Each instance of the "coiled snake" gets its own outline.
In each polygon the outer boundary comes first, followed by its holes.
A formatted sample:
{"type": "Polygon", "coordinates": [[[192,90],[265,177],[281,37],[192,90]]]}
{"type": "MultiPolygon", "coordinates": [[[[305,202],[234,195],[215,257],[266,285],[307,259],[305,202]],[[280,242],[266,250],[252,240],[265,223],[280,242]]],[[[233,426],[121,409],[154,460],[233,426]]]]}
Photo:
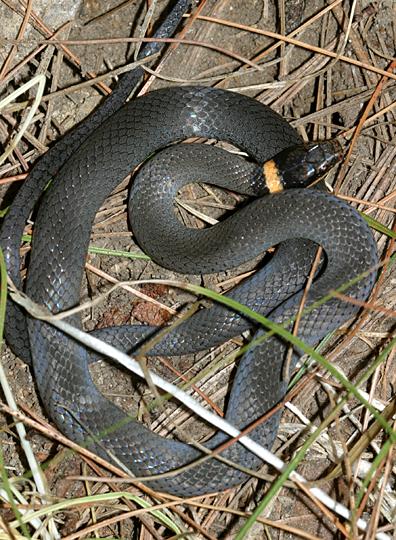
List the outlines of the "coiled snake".
{"type": "MultiPolygon", "coordinates": [[[[290,321],[296,312],[317,244],[323,246],[327,257],[308,295],[306,306],[373,267],[377,261],[376,248],[371,232],[356,211],[341,201],[321,191],[297,189],[261,196],[267,189],[261,174],[261,166],[280,152],[301,142],[298,135],[279,115],[253,99],[233,93],[202,87],[180,87],[156,91],[128,103],[105,122],[85,141],[61,170],[43,198],[35,225],[34,242],[27,283],[27,293],[54,312],[66,309],[79,303],[81,282],[92,222],[99,207],[121,179],[160,149],[167,148],[144,166],[131,188],[130,219],[138,243],[159,264],[183,273],[213,272],[233,267],[264,252],[270,246],[280,244],[276,254],[268,265],[232,292],[233,297],[280,323],[290,321]],[[184,228],[175,217],[171,200],[182,184],[197,180],[216,183],[218,176],[221,184],[253,196],[253,200],[231,216],[209,229],[193,230],[184,228]],[[203,137],[227,141],[248,153],[255,164],[244,162],[215,148],[210,158],[194,145],[169,146],[190,137],[203,137]],[[243,176],[238,189],[236,178],[241,172],[243,176]],[[159,221],[162,213],[166,221],[159,221]]],[[[28,329],[35,376],[40,395],[51,417],[63,432],[76,441],[83,442],[87,436],[98,438],[94,450],[103,456],[105,447],[139,476],[161,473],[194,461],[201,452],[179,441],[163,439],[132,419],[125,425],[125,414],[101,395],[92,382],[85,349],[48,324],[28,319],[28,329]],[[121,427],[103,435],[104,430],[119,423],[121,427]]],[[[241,361],[232,387],[226,418],[240,428],[244,428],[281,400],[287,388],[282,373],[287,344],[273,335],[261,345],[250,350],[241,361]]],[[[178,355],[208,348],[238,334],[252,325],[241,316],[221,307],[215,306],[198,313],[167,336],[150,354],[178,355]]],[[[220,490],[238,484],[247,475],[214,460],[171,477],[150,483],[157,489],[180,495],[190,495],[220,490]]],[[[314,345],[327,333],[338,327],[357,312],[356,306],[332,299],[301,318],[298,336],[314,345]]],[[[238,443],[223,453],[225,457],[254,470],[261,462],[238,443]]],[[[251,437],[269,447],[273,443],[279,421],[277,414],[252,432],[251,437]]],[[[156,331],[148,327],[136,329],[123,328],[117,338],[127,348],[156,331]]],[[[374,276],[370,274],[348,289],[348,294],[360,300],[366,299],[372,287],[374,276]]],[[[210,449],[228,439],[220,433],[209,442],[210,449]]],[[[81,325],[79,318],[73,318],[73,324],[81,325]]],[[[8,244],[3,233],[2,246],[8,244]]],[[[296,350],[292,363],[299,357],[296,350]]]]}

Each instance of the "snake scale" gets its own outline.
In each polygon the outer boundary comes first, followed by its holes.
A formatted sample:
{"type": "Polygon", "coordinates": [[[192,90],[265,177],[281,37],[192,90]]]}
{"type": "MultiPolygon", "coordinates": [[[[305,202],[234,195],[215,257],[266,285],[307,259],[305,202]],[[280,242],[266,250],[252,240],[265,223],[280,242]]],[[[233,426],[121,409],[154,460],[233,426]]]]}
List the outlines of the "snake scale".
{"type": "MultiPolygon", "coordinates": [[[[103,122],[78,147],[62,167],[41,201],[35,224],[33,247],[26,286],[28,295],[55,313],[79,304],[81,283],[92,223],[101,204],[123,178],[144,162],[132,186],[130,196],[130,222],[139,245],[160,265],[184,273],[216,272],[235,267],[263,253],[271,246],[280,245],[270,262],[232,291],[230,296],[289,328],[298,308],[317,245],[324,247],[325,259],[307,297],[307,306],[366,271],[365,276],[347,290],[348,295],[364,301],[372,289],[375,273],[369,272],[377,263],[376,246],[369,228],[356,211],[340,200],[321,191],[296,188],[266,195],[267,188],[262,175],[262,167],[282,151],[301,143],[300,137],[278,114],[255,100],[235,93],[204,87],[174,87],[155,91],[129,102],[103,122]],[[181,187],[195,180],[216,184],[250,195],[250,201],[215,226],[200,230],[184,228],[173,211],[173,198],[181,187]],[[199,145],[173,144],[191,137],[202,137],[229,142],[248,154],[250,162],[216,148],[209,148],[210,156],[199,145]]],[[[38,390],[49,415],[66,435],[80,443],[92,436],[97,442],[89,446],[97,453],[108,458],[107,450],[140,477],[163,473],[192,462],[202,455],[195,447],[173,439],[164,439],[126,415],[98,391],[90,377],[88,351],[50,325],[30,318],[27,322],[28,336],[16,335],[9,317],[8,338],[17,348],[29,347],[38,390]]],[[[241,430],[283,399],[287,384],[282,374],[287,344],[273,335],[259,346],[250,349],[240,360],[229,397],[226,418],[241,430]]],[[[197,313],[170,333],[151,350],[150,354],[179,355],[208,349],[253,327],[250,321],[228,309],[216,305],[197,313]]],[[[217,460],[213,459],[172,477],[158,479],[149,483],[156,489],[183,496],[188,496],[222,490],[241,483],[248,475],[217,460]]],[[[355,315],[358,307],[333,298],[302,316],[299,326],[299,337],[311,345],[355,315]]],[[[116,342],[127,352],[157,331],[151,327],[121,327],[116,335],[116,342]]],[[[237,442],[221,454],[225,457],[250,469],[257,469],[262,462],[237,442]]],[[[250,433],[253,439],[270,448],[276,435],[280,416],[279,412],[250,433]]],[[[11,274],[16,275],[18,256],[15,251],[15,233],[9,225],[2,230],[1,242],[11,274]]],[[[206,445],[213,449],[228,438],[219,432],[206,445]]],[[[292,356],[292,369],[301,353],[297,349],[292,356]]],[[[70,323],[81,326],[79,316],[72,316],[70,323]]],[[[106,331],[101,331],[102,338],[113,339],[106,331]]]]}

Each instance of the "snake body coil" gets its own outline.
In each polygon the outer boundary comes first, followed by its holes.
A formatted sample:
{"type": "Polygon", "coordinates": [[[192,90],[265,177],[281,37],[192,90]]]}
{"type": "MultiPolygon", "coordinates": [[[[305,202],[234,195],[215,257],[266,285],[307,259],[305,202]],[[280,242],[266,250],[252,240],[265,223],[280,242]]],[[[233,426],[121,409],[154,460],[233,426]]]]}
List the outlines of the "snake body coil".
{"type": "MultiPolygon", "coordinates": [[[[221,173],[230,178],[227,187],[238,189],[236,177],[246,166],[224,158],[215,149],[212,162],[187,144],[175,149],[168,145],[193,137],[205,137],[229,142],[246,152],[260,167],[281,151],[300,142],[298,135],[278,114],[252,99],[230,92],[200,87],[184,87],[160,90],[128,103],[95,131],[63,167],[41,203],[35,226],[33,249],[27,283],[27,293],[55,313],[78,304],[86,254],[95,213],[120,180],[154,153],[169,146],[143,168],[131,190],[131,222],[139,244],[161,265],[188,273],[220,271],[237,265],[262,253],[270,246],[280,244],[277,253],[268,265],[232,292],[233,297],[280,323],[285,323],[295,316],[317,243],[325,248],[326,259],[320,274],[308,294],[307,305],[373,267],[377,262],[376,248],[370,231],[357,212],[342,202],[322,192],[298,189],[258,198],[264,190],[259,177],[242,182],[242,191],[257,198],[211,229],[193,230],[183,228],[174,215],[171,196],[184,184],[197,180],[210,182],[221,173]],[[166,215],[165,225],[158,222],[158,214],[166,215]],[[175,173],[182,175],[180,181],[171,183],[175,173]],[[165,185],[158,180],[165,171],[165,185]]],[[[106,458],[105,448],[139,476],[162,473],[191,462],[201,455],[197,450],[181,442],[161,438],[133,420],[125,424],[125,413],[103,397],[93,384],[89,371],[86,350],[46,323],[29,319],[28,328],[35,376],[40,395],[51,417],[62,431],[75,441],[82,442],[91,435],[100,441],[91,447],[106,458]],[[107,435],[102,433],[119,422],[121,427],[107,435]]],[[[227,419],[241,429],[261,416],[284,397],[283,362],[288,344],[274,336],[250,351],[241,360],[233,385],[227,410],[227,419]]],[[[150,354],[183,354],[211,347],[251,327],[251,322],[225,308],[215,307],[198,313],[167,336],[150,354]]],[[[151,482],[150,486],[179,495],[192,495],[221,490],[239,483],[247,476],[215,459],[175,476],[151,482]]],[[[356,313],[356,306],[332,299],[301,318],[298,336],[314,345],[328,332],[336,328],[356,313]]],[[[279,421],[279,413],[251,433],[254,439],[269,448],[273,443],[279,421]]],[[[247,467],[257,469],[262,463],[238,443],[221,454],[247,467]]],[[[152,327],[136,329],[138,337],[125,327],[118,335],[126,350],[154,332],[152,327]]],[[[374,277],[370,274],[348,289],[349,295],[364,301],[371,289],[374,277]]],[[[228,439],[219,433],[208,444],[211,449],[228,439]]],[[[81,325],[79,318],[72,318],[75,325],[81,325]]],[[[299,357],[296,350],[292,363],[299,357]]]]}

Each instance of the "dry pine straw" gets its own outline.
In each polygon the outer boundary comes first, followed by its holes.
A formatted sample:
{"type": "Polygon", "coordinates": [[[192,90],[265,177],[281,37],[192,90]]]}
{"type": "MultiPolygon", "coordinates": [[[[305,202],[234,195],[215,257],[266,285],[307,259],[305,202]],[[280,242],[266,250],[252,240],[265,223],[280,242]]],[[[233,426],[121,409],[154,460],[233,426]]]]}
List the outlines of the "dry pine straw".
{"type": "MultiPolygon", "coordinates": [[[[366,65],[363,69],[353,67],[343,58],[337,57],[342,25],[347,25],[348,13],[344,11],[344,2],[335,2],[329,15],[308,21],[306,34],[295,34],[298,41],[312,40],[312,30],[320,36],[320,50],[308,58],[298,47],[284,47],[277,36],[269,52],[283,47],[282,74],[294,82],[283,87],[269,82],[259,73],[245,66],[249,76],[236,78],[225,75],[214,84],[223,87],[238,87],[281,111],[284,107],[302,134],[312,139],[338,134],[349,140],[352,134],[358,136],[335,184],[344,198],[353,196],[353,203],[385,225],[392,227],[395,190],[394,182],[395,146],[391,143],[393,134],[392,93],[393,81],[383,75],[389,63],[386,58],[393,55],[392,45],[384,41],[379,11],[372,13],[360,12],[361,22],[350,27],[347,51],[341,51],[348,59],[366,65]],[[363,114],[359,114],[361,102],[367,103],[363,114]],[[335,58],[330,70],[328,56],[335,58]],[[313,105],[308,110],[305,105],[309,99],[313,105]]],[[[357,324],[341,333],[335,347],[328,350],[327,358],[341,362],[345,356],[356,366],[372,357],[371,351],[380,350],[390,337],[391,325],[381,309],[394,310],[394,293],[386,276],[382,281],[363,316],[357,324]]],[[[230,531],[233,523],[230,515],[244,515],[255,492],[255,500],[260,500],[261,487],[257,492],[256,481],[252,480],[246,486],[206,501],[192,501],[172,510],[183,522],[204,537],[215,539],[221,530],[230,531]]],[[[272,534],[280,527],[290,528],[294,536],[310,538],[334,537],[334,519],[316,511],[303,495],[295,497],[295,492],[285,489],[273,504],[268,523],[273,525],[272,534]],[[318,529],[320,521],[328,525],[318,529]]],[[[67,538],[77,538],[97,529],[100,534],[127,535],[131,525],[127,520],[136,510],[131,501],[123,501],[124,506],[98,506],[93,510],[68,511],[63,514],[66,522],[62,529],[67,538]],[[115,524],[122,521],[118,533],[115,524]]],[[[240,8],[241,19],[233,34],[220,33],[218,22],[201,24],[193,17],[188,23],[195,31],[194,40],[205,41],[242,55],[233,36],[237,31],[244,57],[248,57],[250,64],[272,58],[265,48],[263,53],[253,48],[262,42],[245,23],[241,2],[234,2],[234,16],[240,8]]],[[[308,461],[303,467],[304,474],[310,475],[312,470],[334,462],[333,449],[346,449],[346,441],[356,441],[367,427],[369,418],[357,410],[347,421],[337,422],[323,436],[327,442],[318,442],[311,447],[308,461]]],[[[62,449],[55,454],[57,460],[64,460],[60,470],[51,465],[47,474],[52,493],[60,498],[125,488],[128,484],[105,484],[91,480],[84,484],[77,480],[65,482],[61,477],[82,472],[104,474],[91,460],[87,469],[81,469],[78,461],[66,457],[62,449]]],[[[231,58],[214,58],[206,49],[182,47],[162,62],[160,74],[171,73],[176,62],[176,76],[188,78],[196,65],[207,64],[204,77],[227,70],[231,74],[239,65],[231,58]],[[187,61],[191,72],[184,66],[187,61]],[[189,58],[180,63],[179,58],[189,58]]],[[[93,232],[94,242],[114,242],[114,247],[124,246],[131,233],[126,230],[124,209],[125,191],[119,191],[108,200],[98,218],[93,232]]],[[[202,226],[203,213],[210,221],[236,202],[231,195],[226,196],[214,189],[192,188],[184,195],[195,212],[180,207],[180,215],[191,225],[202,226]]],[[[318,411],[312,410],[312,397],[319,388],[319,376],[310,375],[297,387],[300,391],[295,401],[300,411],[297,420],[288,414],[280,430],[279,439],[287,456],[287,446],[297,445],[305,422],[301,410],[317,416],[318,411]]],[[[33,157],[32,148],[41,148],[51,124],[48,120],[40,134],[34,125],[27,145],[15,154],[16,159],[5,164],[1,171],[7,182],[20,180],[33,157]]],[[[165,431],[176,425],[189,432],[191,419],[183,409],[174,408],[155,418],[154,428],[165,431]]],[[[371,385],[371,393],[384,404],[389,396],[389,381],[395,380],[390,357],[385,368],[377,371],[371,385]]],[[[225,391],[222,381],[231,368],[224,368],[197,385],[211,402],[223,399],[225,391]]],[[[346,503],[353,498],[353,486],[359,485],[347,456],[345,480],[339,478],[330,490],[346,503]]],[[[367,511],[375,529],[384,511],[380,504],[386,494],[373,482],[370,495],[361,511],[367,511]]],[[[235,345],[231,343],[202,357],[192,369],[186,363],[184,377],[232,353],[235,345]]],[[[100,267],[101,281],[89,276],[93,289],[103,289],[107,269],[116,266],[121,274],[129,272],[123,260],[110,265],[96,257],[91,261],[100,267]]],[[[163,538],[164,529],[155,528],[151,517],[139,509],[143,537],[163,538]]],[[[15,77],[24,70],[16,67],[16,47],[3,64],[1,73],[3,77],[13,68],[15,77]]],[[[385,485],[394,483],[394,472],[389,457],[379,470],[385,485]]],[[[55,91],[65,65],[59,61],[52,64],[53,85],[50,92],[55,91]]],[[[391,254],[392,248],[386,235],[377,235],[379,250],[384,257],[391,254]]],[[[226,1],[219,1],[211,16],[227,19],[226,1]]],[[[239,276],[222,277],[217,285],[222,291],[238,280],[239,276]]],[[[381,437],[366,450],[365,460],[370,461],[381,445],[381,437]]],[[[10,112],[0,127],[3,138],[9,125],[19,120],[10,112]]],[[[143,278],[158,270],[142,262],[139,271],[143,278]]],[[[212,4],[201,0],[195,14],[205,13],[212,4]]],[[[153,298],[164,309],[169,309],[166,298],[153,298]]],[[[108,37],[110,15],[105,20],[103,39],[108,37]]],[[[145,84],[145,91],[154,86],[152,77],[145,84]]],[[[19,29],[22,40],[28,22],[19,29]]],[[[35,13],[30,3],[24,14],[35,13]]],[[[118,397],[125,404],[123,386],[118,397]]],[[[72,104],[63,92],[64,104],[72,104]]],[[[395,78],[393,65],[388,77],[395,78]]],[[[75,64],[80,65],[80,59],[73,55],[75,64]]],[[[321,402],[326,398],[319,392],[318,398],[321,402]]],[[[335,523],[339,530],[344,531],[343,525],[335,523]]],[[[30,70],[35,69],[30,56],[30,70]]],[[[37,19],[36,26],[46,23],[37,19]]],[[[177,298],[171,298],[177,308],[177,298]]],[[[15,395],[21,399],[18,387],[15,395]]],[[[373,528],[367,537],[375,535],[373,528]]],[[[45,427],[54,434],[53,427],[45,427]]],[[[107,85],[98,83],[105,90],[107,85]]]]}

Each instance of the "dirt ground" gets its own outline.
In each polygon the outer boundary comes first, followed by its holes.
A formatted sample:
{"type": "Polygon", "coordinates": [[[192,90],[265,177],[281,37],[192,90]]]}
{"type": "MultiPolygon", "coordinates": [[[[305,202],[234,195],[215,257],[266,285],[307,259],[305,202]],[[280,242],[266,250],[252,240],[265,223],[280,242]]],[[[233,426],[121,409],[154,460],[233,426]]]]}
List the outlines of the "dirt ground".
{"type": "MultiPolygon", "coordinates": [[[[351,3],[337,0],[327,14],[315,18],[328,3],[316,0],[303,6],[301,1],[286,2],[286,22],[282,15],[282,3],[265,0],[201,0],[193,5],[205,15],[233,23],[229,26],[196,19],[184,37],[219,47],[258,63],[259,69],[248,67],[233,57],[198,45],[180,45],[165,55],[157,79],[147,77],[145,91],[175,84],[198,83],[214,85],[249,95],[274,108],[292,123],[305,140],[318,140],[338,136],[348,143],[382,75],[347,62],[348,58],[386,71],[395,55],[395,12],[393,2],[357,2],[350,28],[351,3]],[[344,58],[333,58],[289,42],[257,61],[276,40],[260,31],[281,32],[285,23],[288,33],[307,20],[311,22],[293,38],[310,45],[338,53],[344,58]]],[[[44,70],[50,81],[44,95],[67,89],[44,102],[30,129],[35,139],[24,138],[15,153],[0,167],[1,179],[25,172],[43,150],[84,118],[100,103],[104,94],[92,85],[72,92],[72,86],[86,79],[88,73],[102,74],[130,62],[134,46],[125,42],[69,46],[82,65],[79,70],[55,47],[47,53],[55,57],[44,70]]],[[[395,163],[395,124],[394,111],[396,78],[387,81],[368,116],[379,113],[377,118],[365,124],[345,168],[338,166],[325,178],[329,186],[335,186],[343,174],[339,194],[361,200],[351,203],[388,228],[394,227],[395,163]]],[[[147,1],[66,0],[60,6],[47,0],[38,0],[31,5],[34,13],[52,31],[71,20],[59,36],[71,40],[137,36],[146,12],[147,1]]],[[[385,274],[374,302],[386,310],[370,310],[354,335],[349,334],[357,321],[341,329],[322,352],[354,382],[389,342],[395,330],[395,278],[390,269],[385,274]]],[[[256,523],[247,538],[343,538],[347,532],[300,490],[284,487],[262,514],[268,524],[256,523]]],[[[225,510],[252,511],[268,489],[268,483],[252,479],[244,487],[201,500],[217,509],[199,508],[188,503],[179,506],[173,516],[190,531],[190,538],[234,538],[245,520],[225,510]]],[[[185,306],[192,296],[159,285],[139,288],[157,303],[150,303],[119,289],[83,315],[86,330],[111,325],[132,323],[163,324],[170,319],[170,310],[185,306]]],[[[208,429],[176,403],[170,403],[164,411],[154,411],[149,419],[144,409],[150,394],[145,385],[112,366],[101,363],[92,368],[98,388],[125,410],[141,410],[141,416],[160,434],[172,433],[174,426],[206,437],[208,429]]],[[[289,462],[306,438],[305,418],[318,425],[334,406],[335,397],[323,386],[324,370],[312,377],[305,376],[303,389],[292,400],[296,410],[285,409],[276,444],[277,455],[289,462]]],[[[29,436],[39,462],[47,464],[46,475],[52,496],[62,499],[109,491],[106,484],[68,479],[73,475],[95,475],[97,471],[50,439],[30,429],[29,436]]],[[[298,471],[309,480],[317,480],[330,471],[342,449],[353,444],[367,427],[367,419],[354,400],[350,400],[351,418],[346,418],[347,409],[309,450],[298,471]]],[[[90,254],[83,294],[87,299],[109,288],[109,275],[121,281],[181,277],[148,261],[90,254]]],[[[129,184],[125,180],[98,213],[92,233],[92,246],[139,253],[125,215],[129,184]]],[[[2,362],[17,402],[45,418],[30,369],[3,346],[2,362]]],[[[94,538],[84,529],[93,523],[132,509],[124,505],[97,507],[95,516],[82,507],[61,512],[59,529],[63,538],[94,538]]],[[[186,204],[216,220],[239,201],[235,195],[216,189],[196,186],[186,189],[180,197],[186,204]]],[[[97,529],[99,538],[171,538],[172,533],[149,516],[128,519],[97,529]]],[[[9,415],[0,416],[0,438],[9,476],[22,475],[27,467],[9,415]]],[[[395,363],[392,354],[363,388],[384,405],[393,398],[396,381],[395,363]]],[[[240,344],[239,338],[196,358],[185,357],[174,362],[177,370],[190,378],[217,360],[229,358],[240,344]]],[[[0,15],[5,24],[0,32],[0,62],[4,63],[12,48],[3,39],[15,39],[22,20],[18,12],[23,2],[0,1],[0,15]]],[[[222,406],[234,369],[232,364],[196,383],[208,397],[222,406]]],[[[349,507],[363,479],[347,473],[320,486],[334,498],[349,507]]],[[[34,76],[45,55],[41,53],[20,68],[14,77],[0,79],[0,99],[34,76]]],[[[226,291],[240,275],[256,266],[256,260],[235,271],[215,276],[190,276],[189,281],[226,291]]],[[[5,74],[24,59],[45,35],[29,24],[5,74]]],[[[392,535],[391,519],[396,519],[396,501],[391,492],[384,500],[374,527],[383,526],[392,535]]],[[[0,119],[0,141],[5,147],[14,128],[24,117],[19,111],[8,109],[0,119]]],[[[7,208],[21,182],[17,181],[1,184],[2,208],[7,208]]],[[[370,464],[386,437],[381,431],[361,457],[370,464]]],[[[378,493],[374,484],[361,517],[373,521],[378,493]]],[[[208,223],[179,205],[180,218],[189,226],[203,227],[208,223]]],[[[165,378],[175,381],[175,372],[158,358],[149,365],[165,378]]],[[[391,255],[390,236],[375,232],[381,257],[391,255]]],[[[157,1],[153,18],[155,22],[172,2],[157,1]]],[[[391,463],[385,484],[394,490],[396,470],[391,463]]],[[[3,521],[14,519],[11,510],[4,504],[0,516],[3,521]]],[[[116,489],[129,489],[130,484],[119,484],[116,489]]],[[[112,87],[115,81],[109,77],[105,82],[112,87]]],[[[263,474],[275,474],[266,467],[263,474]]]]}

